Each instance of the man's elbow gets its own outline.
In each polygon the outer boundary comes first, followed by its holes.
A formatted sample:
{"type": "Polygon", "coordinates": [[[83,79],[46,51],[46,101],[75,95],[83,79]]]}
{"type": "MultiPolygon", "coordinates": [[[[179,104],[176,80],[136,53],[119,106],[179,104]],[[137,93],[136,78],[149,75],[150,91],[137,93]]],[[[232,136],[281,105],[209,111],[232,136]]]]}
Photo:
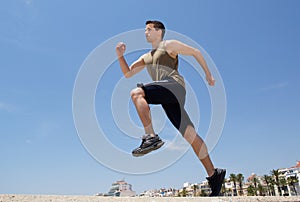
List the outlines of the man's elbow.
{"type": "Polygon", "coordinates": [[[125,78],[131,78],[132,76],[133,75],[129,72],[128,71],[125,75],[124,73],[125,78]]]}
{"type": "Polygon", "coordinates": [[[193,55],[194,57],[201,56],[202,55],[200,50],[195,48],[193,51],[193,55]]]}

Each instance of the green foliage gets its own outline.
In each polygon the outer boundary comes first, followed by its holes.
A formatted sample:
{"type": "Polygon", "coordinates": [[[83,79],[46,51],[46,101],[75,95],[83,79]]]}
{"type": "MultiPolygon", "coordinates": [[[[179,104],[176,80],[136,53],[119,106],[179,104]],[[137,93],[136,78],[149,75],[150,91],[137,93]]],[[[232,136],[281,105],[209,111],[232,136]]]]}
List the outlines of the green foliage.
{"type": "Polygon", "coordinates": [[[253,185],[249,185],[247,189],[248,195],[249,196],[254,196],[256,192],[256,190],[254,186],[253,185]]]}

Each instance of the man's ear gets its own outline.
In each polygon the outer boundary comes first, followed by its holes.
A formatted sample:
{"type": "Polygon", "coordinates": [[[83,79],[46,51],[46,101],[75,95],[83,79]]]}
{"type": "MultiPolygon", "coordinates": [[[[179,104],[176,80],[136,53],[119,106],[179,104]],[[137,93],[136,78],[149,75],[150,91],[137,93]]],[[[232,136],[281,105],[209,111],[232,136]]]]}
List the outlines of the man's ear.
{"type": "Polygon", "coordinates": [[[160,29],[157,30],[160,32],[161,36],[161,38],[163,38],[162,35],[162,30],[160,29]]]}

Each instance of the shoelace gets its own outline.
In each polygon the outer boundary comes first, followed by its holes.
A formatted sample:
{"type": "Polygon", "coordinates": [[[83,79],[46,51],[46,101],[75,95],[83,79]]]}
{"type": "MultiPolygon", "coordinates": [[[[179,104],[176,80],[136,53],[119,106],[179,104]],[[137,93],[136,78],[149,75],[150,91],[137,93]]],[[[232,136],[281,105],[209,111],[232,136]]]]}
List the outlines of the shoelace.
{"type": "Polygon", "coordinates": [[[146,136],[150,136],[148,134],[144,134],[141,138],[143,140],[144,140],[148,137],[146,136]]]}
{"type": "Polygon", "coordinates": [[[146,140],[147,139],[142,139],[142,141],[140,145],[140,147],[143,145],[146,140]]]}

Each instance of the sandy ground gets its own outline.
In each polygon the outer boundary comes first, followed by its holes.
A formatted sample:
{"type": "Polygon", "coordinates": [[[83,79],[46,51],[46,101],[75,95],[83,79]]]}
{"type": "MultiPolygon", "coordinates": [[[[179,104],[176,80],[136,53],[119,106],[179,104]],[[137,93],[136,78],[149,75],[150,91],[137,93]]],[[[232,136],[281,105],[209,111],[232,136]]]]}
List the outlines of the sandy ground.
{"type": "Polygon", "coordinates": [[[89,196],[72,196],[50,195],[20,195],[6,194],[2,194],[0,197],[0,202],[188,202],[190,201],[194,202],[198,201],[203,202],[201,201],[218,202],[259,202],[263,201],[282,202],[300,202],[300,196],[296,197],[297,196],[291,197],[211,197],[213,198],[205,197],[186,198],[174,197],[155,198],[143,197],[111,197],[89,196]]]}

